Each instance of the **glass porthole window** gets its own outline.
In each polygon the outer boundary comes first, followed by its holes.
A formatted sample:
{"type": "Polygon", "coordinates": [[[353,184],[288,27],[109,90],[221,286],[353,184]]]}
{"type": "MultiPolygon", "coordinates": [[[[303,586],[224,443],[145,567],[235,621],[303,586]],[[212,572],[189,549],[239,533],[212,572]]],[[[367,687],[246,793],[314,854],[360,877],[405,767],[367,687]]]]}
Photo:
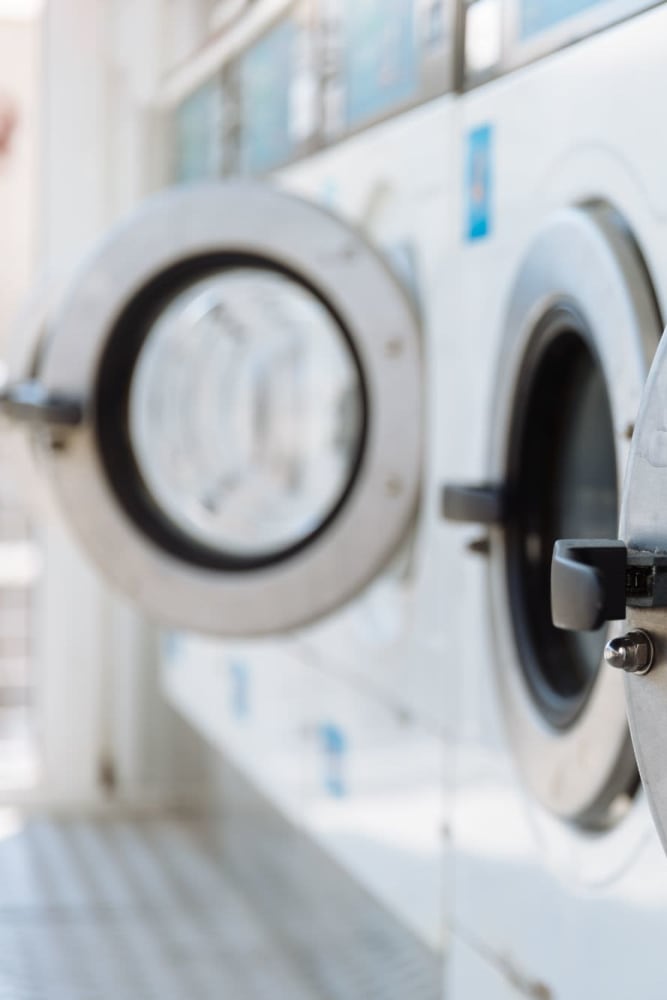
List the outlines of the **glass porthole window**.
{"type": "Polygon", "coordinates": [[[562,537],[604,538],[613,536],[618,517],[617,468],[612,415],[603,373],[591,345],[583,319],[574,308],[563,306],[550,312],[536,330],[522,374],[523,395],[514,420],[510,476],[513,514],[508,525],[508,568],[512,611],[522,665],[529,688],[545,718],[556,728],[572,724],[587,700],[600,668],[606,630],[584,634],[567,633],[553,628],[550,609],[551,556],[555,539],[562,537]]]}
{"type": "Polygon", "coordinates": [[[349,342],[333,315],[310,290],[286,275],[253,266],[230,268],[192,284],[176,296],[150,324],[136,362],[129,393],[128,418],[130,443],[147,492],[177,531],[214,553],[241,561],[274,558],[320,530],[339,505],[351,483],[362,449],[365,417],[361,376],[349,342]]]}

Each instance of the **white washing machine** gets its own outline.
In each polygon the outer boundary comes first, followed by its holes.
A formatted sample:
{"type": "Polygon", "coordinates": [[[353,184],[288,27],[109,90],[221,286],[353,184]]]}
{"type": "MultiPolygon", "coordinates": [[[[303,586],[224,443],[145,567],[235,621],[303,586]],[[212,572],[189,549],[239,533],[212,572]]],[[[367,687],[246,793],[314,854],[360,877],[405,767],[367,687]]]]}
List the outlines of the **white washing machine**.
{"type": "Polygon", "coordinates": [[[100,249],[55,315],[34,382],[13,389],[4,406],[38,424],[38,449],[78,466],[65,506],[107,573],[118,562],[117,581],[162,621],[194,631],[169,633],[164,642],[164,686],[174,705],[252,779],[269,801],[320,845],[426,947],[437,969],[444,946],[445,733],[451,708],[442,690],[438,574],[444,561],[436,484],[444,477],[430,432],[432,391],[448,343],[448,256],[452,238],[449,165],[455,115],[451,91],[455,5],[441,0],[369,0],[365,3],[295,1],[250,7],[241,45],[175,114],[175,130],[187,145],[174,156],[174,171],[184,180],[216,172],[271,173],[279,186],[325,204],[328,212],[254,186],[181,192],[157,201],[100,249]],[[65,312],[86,300],[99,332],[64,347],[65,312]],[[314,41],[325,62],[318,86],[314,85],[314,41]],[[289,630],[287,640],[247,641],[289,630]],[[212,427],[228,438],[222,457],[212,427]],[[57,354],[55,383],[45,371],[57,354]]]}
{"type": "MultiPolygon", "coordinates": [[[[360,6],[345,0],[287,3],[282,17],[220,69],[220,78],[243,93],[243,80],[254,72],[249,98],[236,95],[239,116],[245,127],[223,159],[240,172],[268,171],[276,183],[334,211],[364,233],[371,244],[382,251],[411,294],[422,325],[425,378],[436,380],[437,350],[450,339],[449,304],[456,287],[448,284],[454,240],[451,169],[455,98],[450,94],[433,97],[451,88],[455,5],[434,1],[392,0],[390,7],[378,0],[360,6]],[[324,24],[324,74],[321,119],[308,110],[313,88],[306,40],[293,48],[300,53],[296,68],[287,64],[284,37],[302,30],[313,16],[324,24]],[[321,121],[320,145],[310,132],[315,120],[321,121]],[[303,151],[294,166],[280,167],[282,161],[303,151]],[[267,115],[285,128],[264,129],[267,115]]],[[[440,724],[443,700],[432,688],[438,674],[433,661],[433,629],[438,627],[437,599],[433,579],[439,559],[428,541],[438,517],[433,497],[440,474],[431,470],[438,451],[425,449],[427,478],[415,528],[388,573],[343,613],[333,615],[326,628],[319,627],[300,636],[301,648],[337,664],[336,669],[381,690],[433,725],[440,724]],[[402,644],[409,631],[423,647],[406,674],[402,644]]],[[[176,117],[176,177],[209,174],[216,160],[210,138],[217,135],[227,99],[207,83],[180,104],[176,117]]],[[[423,392],[423,424],[430,427],[433,392],[423,392]]]]}
{"type": "MultiPolygon", "coordinates": [[[[656,101],[666,82],[662,41],[667,35],[666,5],[493,3],[482,0],[469,8],[467,51],[475,85],[460,102],[459,328],[465,330],[466,356],[459,362],[465,409],[457,414],[467,433],[452,443],[447,465],[460,479],[444,492],[445,514],[469,527],[450,527],[461,543],[455,584],[466,597],[448,632],[448,644],[462,680],[453,835],[455,882],[454,931],[448,973],[449,997],[661,997],[661,950],[667,918],[667,866],[637,774],[626,719],[622,675],[601,663],[607,630],[577,635],[553,629],[549,601],[551,550],[556,537],[613,537],[620,506],[620,490],[644,379],[661,334],[667,301],[667,202],[662,177],[667,141],[655,122],[656,101]]],[[[449,426],[454,415],[445,395],[437,426],[449,426]]]]}
{"type": "MultiPolygon", "coordinates": [[[[272,643],[218,642],[189,634],[171,638],[165,645],[165,684],[172,701],[238,762],[268,796],[439,953],[444,943],[443,837],[446,809],[446,773],[443,734],[453,723],[443,675],[439,577],[446,554],[439,516],[438,487],[444,474],[431,432],[434,391],[454,331],[449,325],[449,260],[454,240],[451,167],[456,105],[451,90],[454,5],[397,0],[358,4],[337,1],[313,5],[324,26],[325,64],[321,150],[307,130],[309,86],[305,79],[310,61],[303,45],[290,105],[285,103],[285,34],[299,9],[294,6],[238,58],[240,83],[251,65],[255,101],[242,101],[240,154],[228,157],[243,173],[262,167],[280,187],[322,204],[350,223],[383,255],[408,291],[420,320],[422,367],[419,419],[425,429],[419,497],[412,522],[390,563],[355,598],[316,623],[272,643]],[[294,146],[309,153],[285,168],[285,134],[300,137],[294,146]],[[281,139],[265,126],[268,113],[274,122],[294,120],[281,139]],[[274,733],[272,753],[267,752],[266,733],[274,733]]],[[[179,160],[211,162],[211,155],[195,157],[191,151],[179,160]]],[[[377,517],[370,516],[367,531],[383,530],[377,517]]]]}
{"type": "MultiPolygon", "coordinates": [[[[314,200],[321,200],[362,231],[371,244],[383,252],[413,297],[421,322],[424,377],[421,404],[427,440],[432,443],[432,409],[440,357],[453,333],[448,321],[448,304],[455,292],[448,280],[453,237],[450,170],[454,117],[453,97],[445,97],[396,120],[382,125],[280,175],[280,183],[314,200]]],[[[412,529],[391,567],[353,602],[331,617],[295,637],[295,648],[300,655],[390,701],[435,731],[445,726],[447,712],[439,667],[442,637],[437,577],[443,556],[438,549],[439,523],[437,488],[444,471],[438,467],[437,453],[426,447],[419,509],[412,529]]]]}
{"type": "MultiPolygon", "coordinates": [[[[314,622],[355,597],[388,567],[410,540],[420,502],[424,457],[422,328],[409,295],[387,262],[347,223],[312,203],[251,181],[183,188],[157,196],[94,251],[51,316],[32,379],[10,385],[3,397],[4,412],[34,424],[34,444],[66,515],[99,567],[153,616],[168,625],[218,636],[267,636],[314,622]]],[[[423,956],[424,1000],[437,995],[443,940],[443,741],[440,733],[399,706],[278,641],[220,645],[174,632],[166,640],[165,686],[179,708],[252,777],[260,792],[380,902],[401,928],[410,951],[416,941],[423,956]]]]}

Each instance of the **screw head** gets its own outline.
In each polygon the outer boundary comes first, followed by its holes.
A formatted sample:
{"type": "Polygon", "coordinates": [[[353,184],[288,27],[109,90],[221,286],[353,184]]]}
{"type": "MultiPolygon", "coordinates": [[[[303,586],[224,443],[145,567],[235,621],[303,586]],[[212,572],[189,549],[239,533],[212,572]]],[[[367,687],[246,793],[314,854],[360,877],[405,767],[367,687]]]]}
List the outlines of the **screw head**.
{"type": "Polygon", "coordinates": [[[385,485],[386,491],[389,496],[394,498],[398,497],[403,493],[404,485],[403,480],[398,476],[390,476],[387,480],[385,485]]]}
{"type": "Polygon", "coordinates": [[[611,666],[629,673],[641,676],[647,674],[653,666],[654,648],[650,635],[642,630],[638,629],[610,640],[605,647],[604,656],[606,663],[611,666]]]}
{"type": "Polygon", "coordinates": [[[399,357],[403,353],[404,345],[404,340],[400,337],[393,337],[386,342],[385,347],[386,355],[391,358],[399,357]]]}

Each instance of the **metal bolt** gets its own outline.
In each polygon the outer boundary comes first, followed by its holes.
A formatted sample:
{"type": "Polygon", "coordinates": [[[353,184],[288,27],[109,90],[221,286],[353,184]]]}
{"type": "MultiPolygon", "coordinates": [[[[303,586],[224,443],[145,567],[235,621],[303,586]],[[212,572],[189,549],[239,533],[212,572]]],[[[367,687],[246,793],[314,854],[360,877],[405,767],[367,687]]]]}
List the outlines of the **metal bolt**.
{"type": "Polygon", "coordinates": [[[607,664],[613,667],[635,675],[644,675],[648,673],[653,665],[654,651],[653,643],[649,635],[642,630],[634,630],[625,635],[617,637],[609,641],[605,648],[604,657],[607,664]]]}
{"type": "Polygon", "coordinates": [[[404,348],[404,341],[399,337],[395,337],[387,341],[385,345],[385,351],[387,356],[391,358],[399,357],[402,353],[404,348]]]}
{"type": "Polygon", "coordinates": [[[391,476],[386,482],[385,486],[387,494],[392,497],[398,497],[403,493],[404,485],[403,480],[397,476],[391,476]]]}

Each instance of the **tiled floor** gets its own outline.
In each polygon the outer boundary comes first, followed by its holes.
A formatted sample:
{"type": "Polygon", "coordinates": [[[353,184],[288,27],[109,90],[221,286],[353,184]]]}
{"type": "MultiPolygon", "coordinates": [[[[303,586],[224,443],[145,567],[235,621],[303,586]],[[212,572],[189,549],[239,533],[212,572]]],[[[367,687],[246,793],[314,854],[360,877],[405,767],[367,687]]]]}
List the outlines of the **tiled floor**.
{"type": "Polygon", "coordinates": [[[133,821],[116,819],[109,821],[32,819],[23,826],[0,825],[0,984],[0,1000],[188,1000],[326,1000],[325,995],[308,983],[292,957],[277,944],[274,934],[209,849],[195,825],[171,819],[133,821]]]}

